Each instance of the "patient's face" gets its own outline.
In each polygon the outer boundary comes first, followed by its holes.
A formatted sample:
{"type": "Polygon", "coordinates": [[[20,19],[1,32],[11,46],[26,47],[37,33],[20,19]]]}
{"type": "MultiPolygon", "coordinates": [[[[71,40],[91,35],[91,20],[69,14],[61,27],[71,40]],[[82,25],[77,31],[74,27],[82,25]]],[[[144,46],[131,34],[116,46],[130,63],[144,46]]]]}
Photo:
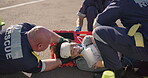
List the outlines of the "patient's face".
{"type": "Polygon", "coordinates": [[[80,55],[80,53],[82,50],[83,49],[79,46],[78,45],[77,43],[71,43],[70,49],[71,51],[71,57],[74,58],[80,55]]]}

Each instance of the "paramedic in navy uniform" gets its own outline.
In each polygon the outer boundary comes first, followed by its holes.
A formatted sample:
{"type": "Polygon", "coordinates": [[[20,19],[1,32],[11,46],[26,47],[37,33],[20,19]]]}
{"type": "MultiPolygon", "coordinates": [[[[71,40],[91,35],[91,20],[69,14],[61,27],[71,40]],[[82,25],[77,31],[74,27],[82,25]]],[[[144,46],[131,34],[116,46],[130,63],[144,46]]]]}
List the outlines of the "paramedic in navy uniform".
{"type": "Polygon", "coordinates": [[[100,50],[102,58],[104,62],[106,68],[109,68],[115,71],[117,78],[120,78],[120,72],[122,72],[122,65],[119,59],[117,52],[121,52],[124,55],[135,59],[144,61],[148,61],[148,0],[113,0],[109,5],[102,13],[98,14],[94,27],[96,27],[93,32],[93,35],[94,37],[99,50],[100,50]],[[119,18],[121,21],[121,22],[125,28],[123,28],[117,27],[115,23],[119,18]]]}
{"type": "Polygon", "coordinates": [[[100,14],[110,2],[112,0],[84,0],[82,6],[77,14],[78,16],[77,20],[76,21],[76,26],[77,24],[76,31],[76,32],[81,31],[83,24],[84,19],[86,16],[87,22],[87,30],[89,31],[93,31],[93,26],[94,20],[99,12],[100,14]]]}
{"type": "Polygon", "coordinates": [[[42,72],[44,71],[48,71],[56,68],[63,63],[65,63],[65,61],[64,60],[56,59],[57,60],[50,59],[40,60],[39,57],[32,51],[38,52],[43,51],[47,48],[50,43],[57,43],[62,39],[63,39],[62,37],[47,29],[41,26],[35,26],[34,24],[24,23],[23,24],[19,24],[15,25],[9,27],[5,30],[0,31],[0,73],[12,73],[16,72],[21,71],[32,73],[42,72]]]}

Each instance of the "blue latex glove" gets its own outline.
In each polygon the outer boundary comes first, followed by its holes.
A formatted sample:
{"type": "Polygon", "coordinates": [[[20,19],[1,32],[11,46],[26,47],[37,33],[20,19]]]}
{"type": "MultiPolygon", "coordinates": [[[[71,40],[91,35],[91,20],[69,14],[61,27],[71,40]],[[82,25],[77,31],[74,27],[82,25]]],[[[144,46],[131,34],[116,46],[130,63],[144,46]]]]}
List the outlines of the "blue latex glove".
{"type": "Polygon", "coordinates": [[[79,26],[77,26],[75,32],[76,30],[76,33],[80,31],[81,31],[81,27],[79,26]]]}

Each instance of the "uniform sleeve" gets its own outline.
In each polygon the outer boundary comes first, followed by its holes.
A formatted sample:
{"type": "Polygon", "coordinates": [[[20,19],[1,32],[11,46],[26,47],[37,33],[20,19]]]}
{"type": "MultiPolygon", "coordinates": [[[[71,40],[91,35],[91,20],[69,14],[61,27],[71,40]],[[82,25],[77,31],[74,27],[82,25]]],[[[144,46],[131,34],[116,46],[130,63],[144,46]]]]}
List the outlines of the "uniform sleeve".
{"type": "Polygon", "coordinates": [[[30,73],[36,73],[44,71],[45,67],[45,65],[40,59],[40,61],[37,66],[34,67],[28,70],[23,71],[25,72],[30,73]]]}
{"type": "Polygon", "coordinates": [[[94,0],[84,0],[82,5],[78,13],[77,14],[78,16],[85,17],[86,16],[87,8],[90,6],[95,6],[94,0]]]}
{"type": "Polygon", "coordinates": [[[102,13],[98,14],[97,19],[97,23],[100,25],[110,26],[114,26],[117,24],[115,23],[116,21],[117,20],[121,17],[119,16],[122,16],[121,10],[122,10],[120,6],[120,0],[113,0],[109,5],[108,7],[107,5],[107,7],[102,13]]]}

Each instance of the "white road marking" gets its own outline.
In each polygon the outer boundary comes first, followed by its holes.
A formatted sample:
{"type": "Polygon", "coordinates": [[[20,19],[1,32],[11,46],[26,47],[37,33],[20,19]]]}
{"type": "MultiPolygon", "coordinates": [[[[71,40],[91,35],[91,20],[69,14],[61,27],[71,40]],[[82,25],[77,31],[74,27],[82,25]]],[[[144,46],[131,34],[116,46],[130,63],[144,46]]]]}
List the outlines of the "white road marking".
{"type": "Polygon", "coordinates": [[[0,8],[0,12],[2,10],[4,10],[12,8],[18,7],[26,5],[35,3],[40,2],[45,0],[37,0],[35,1],[34,1],[23,3],[11,6],[0,8]]]}

